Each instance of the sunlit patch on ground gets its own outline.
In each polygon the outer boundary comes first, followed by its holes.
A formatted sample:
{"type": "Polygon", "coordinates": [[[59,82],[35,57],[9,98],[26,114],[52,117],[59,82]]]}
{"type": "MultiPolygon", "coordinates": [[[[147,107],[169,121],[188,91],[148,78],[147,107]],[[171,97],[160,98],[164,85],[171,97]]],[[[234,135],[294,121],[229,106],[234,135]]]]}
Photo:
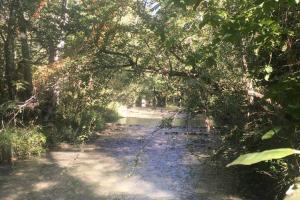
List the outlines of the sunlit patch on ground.
{"type": "Polygon", "coordinates": [[[57,183],[58,182],[50,181],[43,181],[33,184],[33,191],[41,191],[47,189],[56,185],[57,183]]]}

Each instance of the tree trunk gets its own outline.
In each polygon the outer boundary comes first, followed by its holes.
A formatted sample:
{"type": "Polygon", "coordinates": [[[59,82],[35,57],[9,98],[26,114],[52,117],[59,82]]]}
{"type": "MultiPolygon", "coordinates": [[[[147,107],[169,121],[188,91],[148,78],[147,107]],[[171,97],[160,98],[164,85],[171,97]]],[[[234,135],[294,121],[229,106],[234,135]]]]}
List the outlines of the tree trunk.
{"type": "Polygon", "coordinates": [[[2,94],[0,97],[0,104],[1,104],[1,100],[4,100],[2,99],[1,98],[3,98],[3,94],[6,94],[5,93],[5,88],[4,83],[5,85],[4,76],[4,65],[5,65],[3,53],[4,51],[4,46],[5,38],[2,38],[2,41],[0,43],[0,94],[2,94]]]}
{"type": "Polygon", "coordinates": [[[27,32],[27,23],[24,17],[23,12],[21,9],[18,18],[20,34],[21,45],[22,59],[21,64],[20,62],[23,72],[23,78],[26,83],[25,91],[22,94],[22,99],[25,100],[31,97],[32,93],[32,79],[31,62],[30,51],[28,43],[27,32]]]}
{"type": "Polygon", "coordinates": [[[253,81],[250,77],[249,79],[249,72],[247,58],[247,52],[246,47],[243,41],[242,54],[242,62],[244,71],[244,75],[243,80],[246,85],[247,94],[248,94],[249,102],[252,104],[254,100],[254,96],[250,95],[249,94],[250,92],[248,91],[254,91],[253,86],[253,81]]]}
{"type": "Polygon", "coordinates": [[[49,55],[48,60],[49,64],[51,64],[55,62],[56,54],[57,53],[55,45],[53,41],[52,40],[49,42],[48,51],[49,55]]]}
{"type": "Polygon", "coordinates": [[[60,55],[60,51],[64,48],[65,34],[65,26],[67,22],[66,14],[67,12],[67,7],[68,1],[66,0],[62,0],[61,3],[61,21],[60,28],[61,36],[58,38],[51,39],[49,42],[48,51],[49,55],[48,59],[48,63],[51,64],[58,60],[60,55]],[[58,41],[58,45],[57,43],[58,41]],[[57,39],[59,40],[56,40],[57,39]]]}
{"type": "Polygon", "coordinates": [[[18,4],[16,0],[12,0],[11,4],[10,5],[10,12],[8,21],[7,26],[7,35],[6,39],[4,43],[4,47],[5,67],[5,75],[6,85],[8,93],[9,99],[13,100],[14,98],[15,100],[16,89],[14,83],[15,80],[16,82],[16,71],[14,55],[15,47],[14,43],[15,41],[15,32],[16,26],[15,28],[16,16],[16,10],[18,6],[18,4]]]}

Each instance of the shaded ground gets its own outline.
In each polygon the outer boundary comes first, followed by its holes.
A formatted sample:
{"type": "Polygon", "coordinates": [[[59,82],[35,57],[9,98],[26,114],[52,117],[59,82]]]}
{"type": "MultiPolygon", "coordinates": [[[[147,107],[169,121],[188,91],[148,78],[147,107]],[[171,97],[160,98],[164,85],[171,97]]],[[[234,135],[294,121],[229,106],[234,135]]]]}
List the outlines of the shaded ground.
{"type": "Polygon", "coordinates": [[[65,145],[61,150],[49,152],[44,159],[20,162],[11,168],[5,167],[0,167],[0,199],[7,200],[45,199],[58,200],[72,199],[77,200],[81,199],[88,200],[163,200],[204,200],[239,199],[230,196],[228,191],[231,191],[229,179],[224,179],[223,173],[213,168],[205,162],[210,153],[215,141],[213,134],[208,134],[202,129],[189,130],[190,134],[186,134],[186,128],[180,127],[169,129],[160,129],[156,128],[162,116],[167,116],[173,113],[157,110],[131,110],[124,119],[120,120],[120,124],[112,124],[106,131],[99,133],[99,137],[92,144],[88,144],[81,148],[75,148],[65,145]]]}

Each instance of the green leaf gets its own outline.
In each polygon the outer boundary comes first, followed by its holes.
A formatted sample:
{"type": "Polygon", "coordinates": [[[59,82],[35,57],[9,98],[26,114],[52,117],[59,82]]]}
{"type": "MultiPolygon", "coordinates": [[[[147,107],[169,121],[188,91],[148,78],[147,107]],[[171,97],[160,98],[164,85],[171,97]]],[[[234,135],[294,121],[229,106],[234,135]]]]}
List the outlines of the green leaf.
{"type": "Polygon", "coordinates": [[[264,78],[267,82],[268,80],[269,82],[270,74],[266,74],[264,78]]]}
{"type": "Polygon", "coordinates": [[[270,139],[282,129],[280,127],[276,127],[272,129],[267,132],[263,135],[261,139],[264,140],[270,139]]]}
{"type": "Polygon", "coordinates": [[[272,66],[268,65],[266,65],[265,68],[265,70],[268,74],[273,72],[273,70],[272,66]]]}
{"type": "Polygon", "coordinates": [[[260,47],[259,47],[255,49],[254,48],[254,53],[257,57],[259,54],[260,47]]]}
{"type": "Polygon", "coordinates": [[[288,48],[286,42],[282,47],[281,51],[282,50],[284,53],[287,49],[288,48]]]}
{"type": "Polygon", "coordinates": [[[266,151],[254,153],[250,153],[242,155],[240,155],[237,159],[230,163],[225,167],[227,167],[235,165],[251,165],[259,162],[264,161],[275,159],[279,159],[293,154],[300,154],[300,151],[294,149],[286,148],[281,148],[277,149],[267,150],[266,151]]]}

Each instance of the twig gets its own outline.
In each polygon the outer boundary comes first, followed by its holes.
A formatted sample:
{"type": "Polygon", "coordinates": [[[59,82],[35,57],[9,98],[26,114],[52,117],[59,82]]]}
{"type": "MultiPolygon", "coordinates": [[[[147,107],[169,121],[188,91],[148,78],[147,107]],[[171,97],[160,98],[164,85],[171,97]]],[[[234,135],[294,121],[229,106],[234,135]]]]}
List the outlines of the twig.
{"type": "Polygon", "coordinates": [[[13,117],[9,120],[7,124],[9,124],[13,121],[14,121],[16,125],[16,119],[17,115],[23,111],[24,109],[25,108],[29,106],[29,105],[33,103],[37,103],[37,98],[34,96],[33,96],[31,97],[27,100],[24,103],[24,104],[18,106],[18,110],[14,113],[13,117]]]}

